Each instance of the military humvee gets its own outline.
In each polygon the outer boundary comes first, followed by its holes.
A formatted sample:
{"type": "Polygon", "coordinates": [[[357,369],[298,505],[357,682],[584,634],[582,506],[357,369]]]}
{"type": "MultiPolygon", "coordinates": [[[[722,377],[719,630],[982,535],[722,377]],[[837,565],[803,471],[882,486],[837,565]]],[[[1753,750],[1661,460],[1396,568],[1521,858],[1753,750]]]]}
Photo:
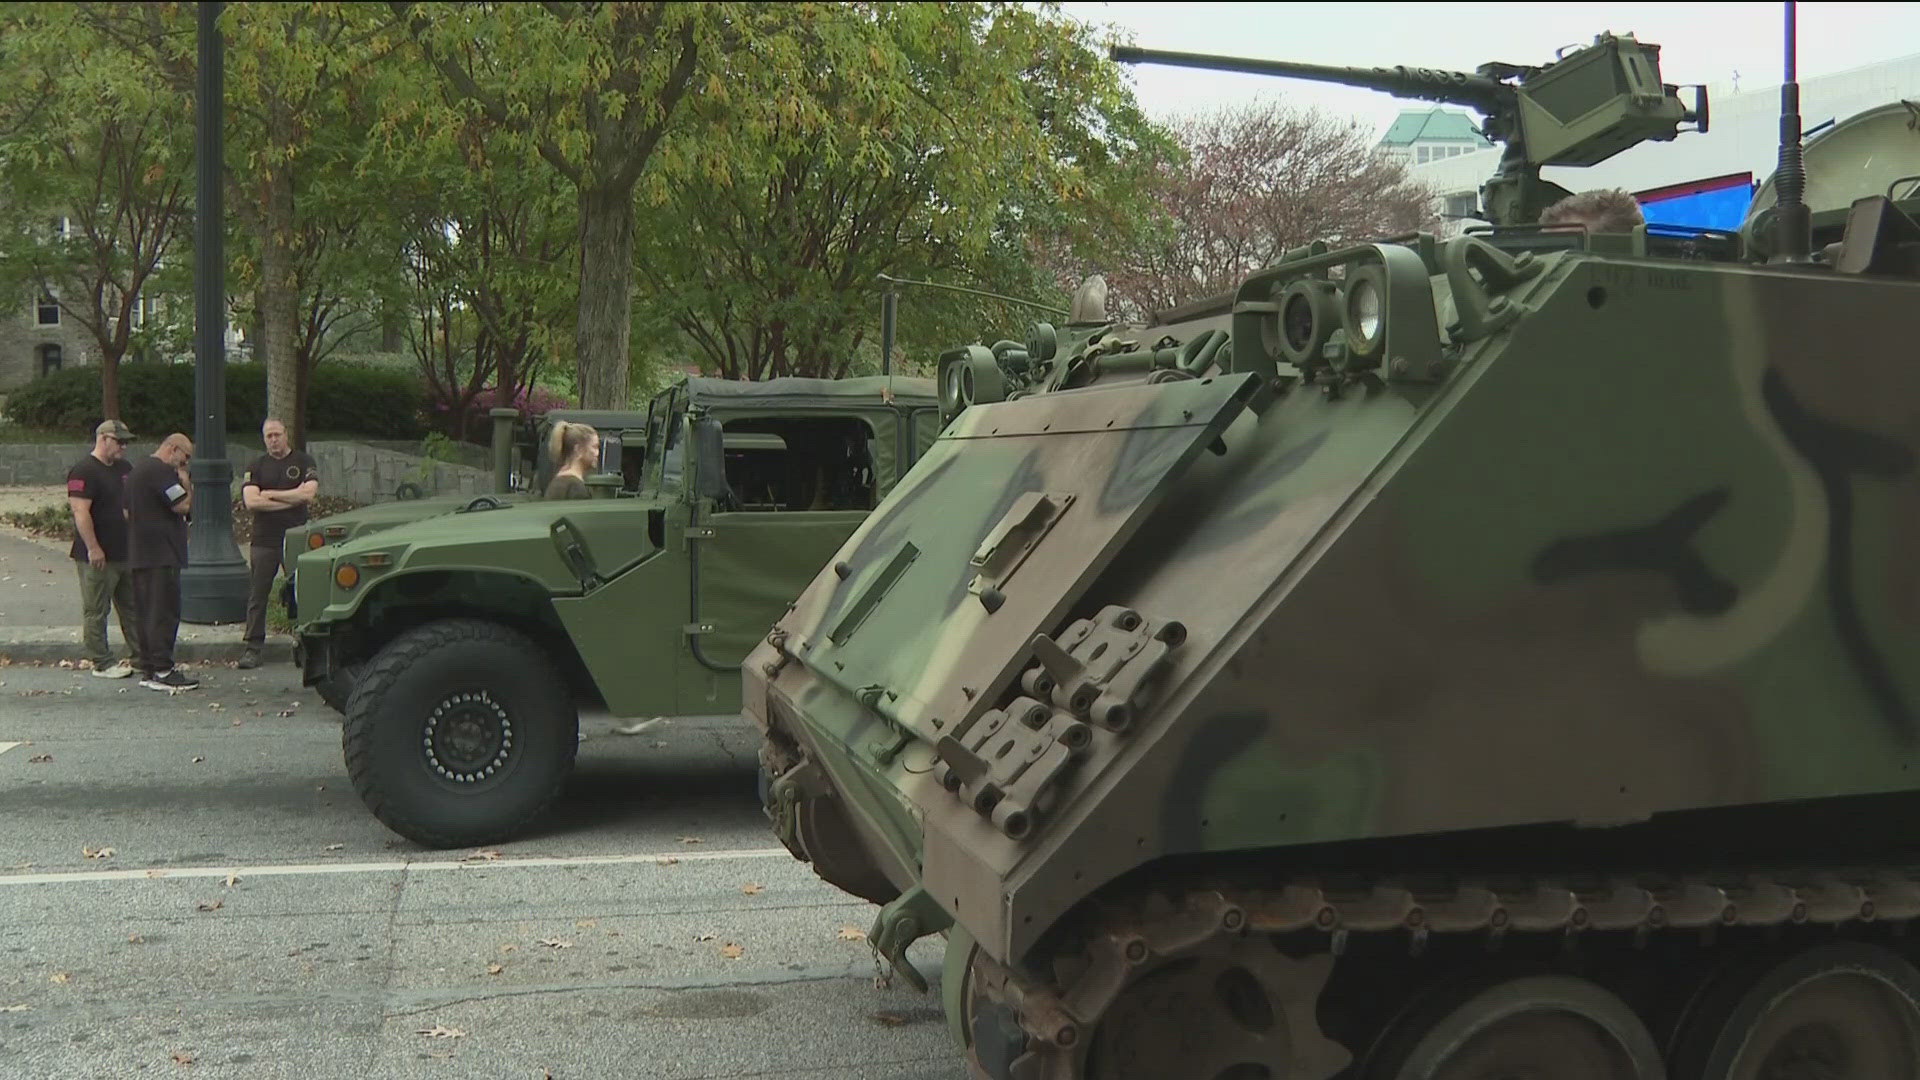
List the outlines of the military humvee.
{"type": "MultiPolygon", "coordinates": [[[[519,415],[512,409],[493,410],[494,470],[493,494],[485,496],[457,495],[428,498],[403,498],[337,514],[287,531],[283,544],[283,566],[293,568],[300,554],[361,535],[456,511],[481,502],[508,502],[537,498],[558,467],[550,459],[547,436],[557,420],[592,424],[602,435],[599,489],[608,494],[637,494],[648,419],[646,411],[554,410],[523,424],[514,424],[519,415]]],[[[359,665],[350,665],[313,684],[321,699],[335,711],[344,712],[359,665]]],[[[281,593],[291,621],[300,622],[295,584],[289,579],[281,593]]],[[[301,651],[296,647],[295,663],[302,663],[301,651]]]]}
{"type": "Polygon", "coordinates": [[[623,446],[625,497],[558,502],[481,496],[450,512],[348,537],[300,554],[295,575],[301,660],[307,685],[350,680],[343,743],[353,783],[374,814],[398,833],[433,847],[497,842],[527,827],[555,798],[575,759],[578,707],[601,707],[621,716],[728,713],[739,710],[738,664],[802,587],[931,443],[940,425],[937,397],[928,379],[874,377],[848,380],[779,379],[759,384],[688,378],[651,402],[645,442],[623,446]]]}

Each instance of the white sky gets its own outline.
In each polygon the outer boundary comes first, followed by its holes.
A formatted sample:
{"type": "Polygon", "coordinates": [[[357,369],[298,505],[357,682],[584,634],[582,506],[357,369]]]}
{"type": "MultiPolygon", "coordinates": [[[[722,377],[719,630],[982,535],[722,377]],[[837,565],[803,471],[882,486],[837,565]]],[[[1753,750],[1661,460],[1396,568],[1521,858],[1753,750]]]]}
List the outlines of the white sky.
{"type": "MultiPolygon", "coordinates": [[[[1783,5],[1778,3],[1168,3],[1066,2],[1060,6],[1068,16],[1099,26],[1113,26],[1140,47],[1341,65],[1434,67],[1471,71],[1482,62],[1542,63],[1562,46],[1588,44],[1597,32],[1632,33],[1642,41],[1660,45],[1663,79],[1674,84],[1707,83],[1723,94],[1737,77],[1742,92],[1780,84],[1782,76],[1783,5]]],[[[1424,105],[1360,89],[1255,76],[1141,65],[1129,69],[1141,105],[1156,118],[1275,97],[1360,118],[1377,134],[1403,109],[1424,105]]],[[[1920,52],[1920,3],[1799,3],[1798,8],[1798,61],[1801,80],[1920,52]]]]}

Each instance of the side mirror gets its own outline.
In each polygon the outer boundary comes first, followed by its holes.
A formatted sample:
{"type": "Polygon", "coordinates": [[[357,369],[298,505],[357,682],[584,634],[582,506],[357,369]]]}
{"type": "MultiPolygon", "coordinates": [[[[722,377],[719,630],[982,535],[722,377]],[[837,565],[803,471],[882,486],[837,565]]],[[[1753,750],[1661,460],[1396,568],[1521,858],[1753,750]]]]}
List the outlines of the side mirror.
{"type": "Polygon", "coordinates": [[[706,417],[693,422],[691,435],[694,469],[694,495],[721,503],[731,494],[725,475],[724,436],[721,423],[717,419],[706,417]]]}

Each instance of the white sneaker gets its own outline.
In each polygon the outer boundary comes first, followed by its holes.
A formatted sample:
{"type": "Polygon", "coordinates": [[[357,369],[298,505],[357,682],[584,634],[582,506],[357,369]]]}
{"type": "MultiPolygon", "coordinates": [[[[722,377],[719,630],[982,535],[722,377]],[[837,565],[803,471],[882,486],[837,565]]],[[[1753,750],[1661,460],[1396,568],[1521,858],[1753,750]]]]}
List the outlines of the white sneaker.
{"type": "Polygon", "coordinates": [[[129,661],[123,660],[113,666],[105,668],[96,667],[90,672],[95,678],[120,679],[129,677],[135,673],[135,669],[129,661]]]}

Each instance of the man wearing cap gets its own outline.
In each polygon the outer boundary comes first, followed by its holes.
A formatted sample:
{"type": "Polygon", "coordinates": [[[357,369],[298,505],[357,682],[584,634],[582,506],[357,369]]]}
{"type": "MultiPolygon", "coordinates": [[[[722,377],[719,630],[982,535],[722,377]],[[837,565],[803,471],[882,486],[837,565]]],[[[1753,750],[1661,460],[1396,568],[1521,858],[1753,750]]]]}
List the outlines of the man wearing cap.
{"type": "Polygon", "coordinates": [[[115,662],[108,645],[106,617],[110,605],[116,614],[125,646],[131,654],[138,642],[133,586],[128,567],[129,532],[124,499],[125,478],[132,468],[125,458],[132,433],[120,420],[107,420],[96,427],[93,449],[68,471],[67,492],[76,532],[70,551],[76,565],[81,594],[83,646],[94,677],[123,678],[131,675],[135,669],[129,658],[115,662]]]}

